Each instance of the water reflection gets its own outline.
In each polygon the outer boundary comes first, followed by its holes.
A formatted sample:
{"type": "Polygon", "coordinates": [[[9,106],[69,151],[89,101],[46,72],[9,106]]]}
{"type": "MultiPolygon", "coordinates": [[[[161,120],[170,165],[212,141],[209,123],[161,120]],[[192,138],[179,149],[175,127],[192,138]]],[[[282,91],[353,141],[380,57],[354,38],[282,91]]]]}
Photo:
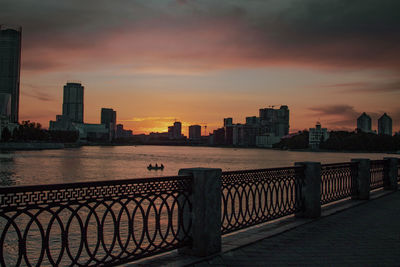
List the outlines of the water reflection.
{"type": "Polygon", "coordinates": [[[0,151],[0,171],[3,177],[3,185],[18,184],[47,184],[71,182],[110,180],[176,175],[181,168],[203,167],[220,168],[224,171],[268,168],[293,166],[296,161],[318,161],[324,163],[347,162],[354,158],[382,159],[389,156],[400,156],[381,153],[347,153],[276,151],[278,150],[260,149],[193,147],[147,146],[133,146],[110,147],[93,146],[69,149],[34,151],[18,151],[6,154],[0,151]],[[157,163],[165,166],[163,171],[149,171],[146,166],[157,163]]]}
{"type": "Polygon", "coordinates": [[[16,174],[14,170],[15,169],[14,158],[12,157],[0,157],[0,186],[8,186],[15,185],[16,183],[15,178],[16,174]]]}

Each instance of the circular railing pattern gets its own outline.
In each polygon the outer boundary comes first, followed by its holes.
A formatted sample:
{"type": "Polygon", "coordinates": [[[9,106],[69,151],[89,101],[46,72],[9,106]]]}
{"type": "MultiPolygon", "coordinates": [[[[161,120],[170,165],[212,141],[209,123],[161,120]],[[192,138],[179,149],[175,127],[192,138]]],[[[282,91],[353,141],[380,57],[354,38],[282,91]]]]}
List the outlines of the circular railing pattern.
{"type": "Polygon", "coordinates": [[[191,224],[191,220],[183,220],[183,213],[192,211],[191,203],[189,198],[191,193],[191,177],[182,177],[178,176],[125,181],[112,181],[108,185],[103,182],[96,183],[59,185],[38,187],[15,187],[11,191],[6,188],[0,189],[0,226],[2,230],[0,238],[0,265],[5,266],[62,266],[71,265],[84,266],[115,265],[184,246],[190,242],[189,235],[191,224]],[[104,193],[99,195],[91,194],[95,191],[104,193]]]}
{"type": "Polygon", "coordinates": [[[352,162],[350,163],[343,163],[327,164],[321,165],[321,204],[325,204],[346,198],[356,194],[357,185],[356,187],[357,180],[358,162],[352,162]]]}
{"type": "Polygon", "coordinates": [[[261,223],[295,213],[301,209],[301,186],[303,174],[303,167],[292,167],[290,168],[283,168],[243,171],[223,172],[222,177],[221,199],[222,203],[221,220],[222,218],[222,234],[228,233],[261,223]]]}

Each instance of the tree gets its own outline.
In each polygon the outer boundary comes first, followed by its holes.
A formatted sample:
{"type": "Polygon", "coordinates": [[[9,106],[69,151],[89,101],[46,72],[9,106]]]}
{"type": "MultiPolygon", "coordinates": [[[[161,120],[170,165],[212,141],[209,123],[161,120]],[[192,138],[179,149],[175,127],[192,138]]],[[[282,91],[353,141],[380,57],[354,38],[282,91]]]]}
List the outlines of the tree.
{"type": "Polygon", "coordinates": [[[6,127],[2,130],[1,139],[2,140],[0,141],[7,142],[11,139],[11,134],[10,130],[6,127]]]}

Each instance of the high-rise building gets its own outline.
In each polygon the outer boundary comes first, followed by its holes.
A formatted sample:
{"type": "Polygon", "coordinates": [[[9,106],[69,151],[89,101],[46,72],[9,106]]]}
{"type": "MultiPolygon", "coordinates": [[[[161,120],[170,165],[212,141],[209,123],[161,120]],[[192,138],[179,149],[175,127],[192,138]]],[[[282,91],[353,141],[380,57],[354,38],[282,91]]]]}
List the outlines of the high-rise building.
{"type": "Polygon", "coordinates": [[[271,133],[278,137],[282,137],[289,134],[289,111],[288,106],[284,105],[279,108],[280,109],[268,108],[260,109],[259,112],[260,122],[262,130],[260,131],[263,133],[271,133]]]}
{"type": "Polygon", "coordinates": [[[181,122],[174,122],[174,126],[173,124],[174,129],[173,133],[174,139],[180,139],[182,137],[181,130],[182,126],[181,122]]]}
{"type": "Polygon", "coordinates": [[[110,140],[114,139],[116,135],[116,111],[110,108],[102,108],[101,111],[101,124],[104,124],[109,131],[109,134],[110,140]]]}
{"type": "Polygon", "coordinates": [[[257,125],[259,125],[260,121],[259,117],[253,116],[249,117],[246,117],[246,125],[252,126],[257,125]]]}
{"type": "Polygon", "coordinates": [[[84,113],[84,88],[81,83],[73,82],[69,82],[64,86],[63,103],[63,115],[68,117],[74,122],[83,123],[84,113]]]}
{"type": "Polygon", "coordinates": [[[372,132],[371,127],[371,117],[364,112],[363,112],[361,116],[357,118],[357,129],[358,129],[363,132],[368,133],[372,132]]]}
{"type": "Polygon", "coordinates": [[[390,135],[391,137],[392,133],[392,121],[391,117],[389,117],[385,112],[378,120],[378,134],[390,135]]]}
{"type": "Polygon", "coordinates": [[[182,139],[184,137],[181,132],[182,126],[181,122],[174,122],[174,125],[168,127],[168,138],[171,139],[182,139]]]}
{"type": "Polygon", "coordinates": [[[1,93],[0,94],[0,116],[7,118],[9,121],[11,114],[11,94],[1,93]]]}
{"type": "Polygon", "coordinates": [[[224,118],[224,127],[228,126],[232,126],[233,124],[233,119],[231,118],[224,118]]]}
{"type": "Polygon", "coordinates": [[[110,123],[112,123],[116,124],[116,111],[110,108],[102,108],[101,111],[101,124],[106,124],[106,128],[109,128],[110,123]]]}
{"type": "Polygon", "coordinates": [[[199,125],[193,125],[189,126],[189,139],[192,140],[200,140],[201,138],[201,126],[199,125]]]}
{"type": "MultiPolygon", "coordinates": [[[[19,118],[19,105],[20,83],[21,50],[21,27],[13,27],[4,25],[0,25],[0,93],[9,94],[11,97],[11,103],[9,121],[17,123],[19,118]]],[[[4,110],[5,108],[0,106],[0,110],[4,110]]],[[[5,102],[1,102],[0,105],[1,105],[5,102]]]]}

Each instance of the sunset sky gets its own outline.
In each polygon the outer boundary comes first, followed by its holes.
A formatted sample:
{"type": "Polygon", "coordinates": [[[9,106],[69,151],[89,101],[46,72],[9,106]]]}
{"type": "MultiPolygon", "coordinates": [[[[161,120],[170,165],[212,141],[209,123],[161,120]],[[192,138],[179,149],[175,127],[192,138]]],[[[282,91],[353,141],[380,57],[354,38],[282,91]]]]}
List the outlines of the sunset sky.
{"type": "Polygon", "coordinates": [[[364,111],[372,116],[374,130],[377,126],[377,118],[386,111],[392,117],[394,131],[400,130],[400,5],[399,0],[242,0],[170,0],[86,0],[55,1],[51,0],[0,0],[0,24],[21,25],[23,29],[21,85],[20,120],[36,121],[47,127],[57,114],[61,114],[63,85],[69,80],[80,80],[85,88],[85,123],[100,123],[100,110],[103,106],[117,110],[117,120],[136,134],[163,131],[176,119],[182,122],[184,128],[191,124],[207,124],[209,131],[221,126],[224,117],[233,117],[234,123],[244,122],[246,116],[258,115],[259,108],[271,106],[288,105],[290,110],[290,132],[314,126],[317,120],[330,129],[353,130],[356,126],[355,120],[364,111]]]}

